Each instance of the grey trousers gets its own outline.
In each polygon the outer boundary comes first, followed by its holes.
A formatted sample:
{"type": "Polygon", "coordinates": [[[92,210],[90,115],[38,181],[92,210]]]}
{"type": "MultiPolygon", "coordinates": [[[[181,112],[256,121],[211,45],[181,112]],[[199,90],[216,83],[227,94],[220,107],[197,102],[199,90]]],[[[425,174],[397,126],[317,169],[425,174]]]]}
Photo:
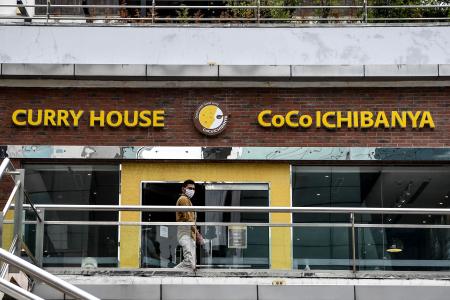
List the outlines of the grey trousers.
{"type": "Polygon", "coordinates": [[[184,268],[195,269],[196,267],[196,255],[195,242],[191,237],[190,235],[182,235],[178,241],[181,246],[182,246],[183,250],[183,261],[178,264],[175,268],[184,268]]]}

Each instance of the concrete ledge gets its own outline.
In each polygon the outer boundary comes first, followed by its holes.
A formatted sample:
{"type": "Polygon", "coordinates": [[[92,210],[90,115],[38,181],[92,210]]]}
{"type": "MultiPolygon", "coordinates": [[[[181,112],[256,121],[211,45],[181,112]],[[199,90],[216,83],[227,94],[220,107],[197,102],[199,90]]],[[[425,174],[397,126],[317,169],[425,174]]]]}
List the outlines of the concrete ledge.
{"type": "Polygon", "coordinates": [[[434,286],[363,286],[355,286],[355,299],[360,300],[368,300],[391,299],[423,300],[448,300],[450,293],[450,287],[434,286]]]}
{"type": "Polygon", "coordinates": [[[364,65],[343,65],[339,66],[327,65],[293,65],[292,68],[292,77],[364,77],[364,65]]]}
{"type": "MultiPolygon", "coordinates": [[[[89,293],[101,299],[116,300],[126,299],[129,300],[161,300],[161,288],[160,284],[123,284],[115,282],[117,283],[106,284],[76,284],[76,286],[89,293]]],[[[62,293],[47,285],[43,284],[38,284],[32,292],[45,299],[54,300],[65,299],[62,293]]]]}
{"type": "Polygon", "coordinates": [[[354,287],[349,285],[348,286],[338,285],[278,285],[262,285],[258,287],[258,300],[296,300],[300,299],[311,300],[354,300],[354,287]]]}
{"type": "Polygon", "coordinates": [[[76,285],[85,291],[94,295],[101,299],[116,299],[139,300],[143,299],[150,300],[161,300],[161,290],[160,285],[156,284],[153,285],[151,284],[144,285],[140,284],[117,284],[113,285],[109,284],[104,284],[95,286],[89,285],[76,285]]]}
{"type": "Polygon", "coordinates": [[[219,67],[215,65],[147,65],[147,76],[150,77],[213,77],[217,78],[219,74],[219,67]]]}
{"type": "Polygon", "coordinates": [[[450,76],[450,64],[440,64],[439,67],[439,76],[450,76]]]}
{"type": "Polygon", "coordinates": [[[365,76],[368,77],[431,77],[429,76],[437,77],[439,76],[438,69],[438,65],[408,65],[399,64],[395,65],[365,65],[365,76]]]}
{"type": "MultiPolygon", "coordinates": [[[[443,276],[439,279],[430,278],[426,279],[402,278],[394,279],[388,276],[365,278],[335,278],[332,272],[330,277],[324,274],[325,277],[290,278],[281,276],[273,277],[217,277],[212,274],[199,278],[195,272],[187,272],[183,275],[169,274],[165,269],[166,275],[149,273],[144,277],[145,271],[141,269],[134,276],[112,275],[117,271],[99,276],[73,275],[64,275],[59,277],[104,300],[121,300],[125,299],[136,300],[259,300],[295,300],[299,299],[312,300],[372,300],[385,299],[430,300],[447,300],[450,292],[450,282],[443,276]]],[[[54,289],[42,283],[37,283],[34,290],[35,294],[46,299],[63,299],[62,294],[54,289]]],[[[215,269],[213,273],[221,273],[215,269]]],[[[221,275],[233,272],[229,271],[221,275]]]]}
{"type": "Polygon", "coordinates": [[[83,76],[94,77],[98,76],[103,77],[146,77],[146,64],[140,64],[132,65],[126,64],[75,64],[75,76],[83,76]]]}
{"type": "MultiPolygon", "coordinates": [[[[162,286],[162,299],[179,300],[257,300],[258,298],[256,285],[207,285],[193,284],[189,285],[167,284],[162,286]]],[[[277,299],[283,299],[282,297],[277,299]]]]}
{"type": "Polygon", "coordinates": [[[202,80],[190,78],[168,78],[156,80],[153,78],[146,78],[149,80],[134,80],[130,78],[119,80],[112,78],[93,79],[85,77],[80,77],[77,79],[70,79],[28,78],[0,78],[0,87],[15,87],[22,88],[26,87],[49,88],[150,88],[257,88],[321,88],[325,89],[332,88],[348,88],[352,87],[361,88],[379,88],[426,87],[450,87],[450,78],[444,77],[436,79],[431,77],[427,78],[402,78],[402,80],[395,80],[388,78],[381,80],[375,77],[369,78],[359,78],[352,80],[348,80],[348,78],[343,78],[332,80],[328,78],[300,79],[291,80],[287,79],[282,80],[276,79],[264,80],[260,78],[239,78],[223,80],[206,78],[202,80]]]}
{"type": "Polygon", "coordinates": [[[338,80],[344,81],[348,78],[361,79],[367,78],[375,81],[383,77],[395,82],[395,78],[402,78],[402,80],[435,79],[441,76],[444,81],[450,76],[450,64],[410,65],[294,65],[279,65],[275,66],[267,65],[175,65],[116,64],[16,64],[2,63],[0,67],[1,76],[8,77],[45,78],[64,77],[71,79],[102,79],[111,78],[115,80],[122,77],[124,82],[134,79],[145,79],[159,81],[154,79],[163,78],[167,80],[172,79],[180,81],[180,79],[196,77],[208,81],[216,80],[221,78],[229,80],[233,78],[245,78],[256,81],[267,81],[267,77],[279,82],[289,82],[292,77],[296,83],[302,81],[298,79],[313,79],[331,83],[338,80]]]}
{"type": "Polygon", "coordinates": [[[56,76],[74,76],[74,64],[2,64],[2,75],[5,76],[56,76]]]}
{"type": "Polygon", "coordinates": [[[289,78],[291,75],[291,70],[290,66],[270,66],[234,65],[236,66],[228,65],[219,65],[219,77],[284,77],[289,78]]]}

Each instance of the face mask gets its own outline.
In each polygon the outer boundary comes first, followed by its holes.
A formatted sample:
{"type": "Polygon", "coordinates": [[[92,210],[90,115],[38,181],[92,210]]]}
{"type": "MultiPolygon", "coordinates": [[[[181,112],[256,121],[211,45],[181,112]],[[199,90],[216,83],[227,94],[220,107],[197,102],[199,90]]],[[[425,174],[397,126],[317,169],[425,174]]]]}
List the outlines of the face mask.
{"type": "Polygon", "coordinates": [[[195,192],[194,190],[186,189],[185,190],[185,194],[189,199],[190,197],[190,199],[194,196],[195,192]]]}

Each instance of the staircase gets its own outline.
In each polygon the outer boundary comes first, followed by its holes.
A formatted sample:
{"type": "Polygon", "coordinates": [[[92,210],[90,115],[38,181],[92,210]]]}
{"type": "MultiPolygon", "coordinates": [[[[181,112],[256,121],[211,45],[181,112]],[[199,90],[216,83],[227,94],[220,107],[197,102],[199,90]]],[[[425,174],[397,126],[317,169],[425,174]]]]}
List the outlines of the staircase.
{"type": "MultiPolygon", "coordinates": [[[[10,214],[13,214],[14,224],[13,238],[8,251],[4,249],[0,248],[0,259],[3,263],[0,274],[0,291],[4,294],[3,299],[36,300],[40,300],[44,299],[35,293],[33,288],[35,282],[40,282],[40,286],[44,283],[49,287],[59,291],[64,300],[66,295],[75,299],[90,300],[98,300],[100,299],[67,282],[20,257],[22,249],[24,249],[30,260],[36,263],[36,260],[22,240],[22,207],[25,197],[23,182],[24,182],[24,169],[16,170],[9,159],[5,157],[0,166],[0,180],[4,177],[11,177],[14,183],[14,187],[0,216],[1,223],[0,224],[1,230],[0,243],[3,243],[3,237],[5,221],[11,218],[10,214]]],[[[34,209],[33,203],[27,198],[28,204],[32,206],[38,220],[42,222],[36,209],[34,209]]]]}

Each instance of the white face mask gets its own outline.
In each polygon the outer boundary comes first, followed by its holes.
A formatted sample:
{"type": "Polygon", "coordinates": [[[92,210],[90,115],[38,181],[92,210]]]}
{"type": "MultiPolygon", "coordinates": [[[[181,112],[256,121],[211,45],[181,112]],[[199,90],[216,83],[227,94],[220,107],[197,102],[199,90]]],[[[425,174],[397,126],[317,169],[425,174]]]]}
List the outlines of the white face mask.
{"type": "Polygon", "coordinates": [[[190,199],[194,196],[195,192],[194,190],[186,189],[185,190],[185,194],[189,199],[190,197],[190,199]]]}

